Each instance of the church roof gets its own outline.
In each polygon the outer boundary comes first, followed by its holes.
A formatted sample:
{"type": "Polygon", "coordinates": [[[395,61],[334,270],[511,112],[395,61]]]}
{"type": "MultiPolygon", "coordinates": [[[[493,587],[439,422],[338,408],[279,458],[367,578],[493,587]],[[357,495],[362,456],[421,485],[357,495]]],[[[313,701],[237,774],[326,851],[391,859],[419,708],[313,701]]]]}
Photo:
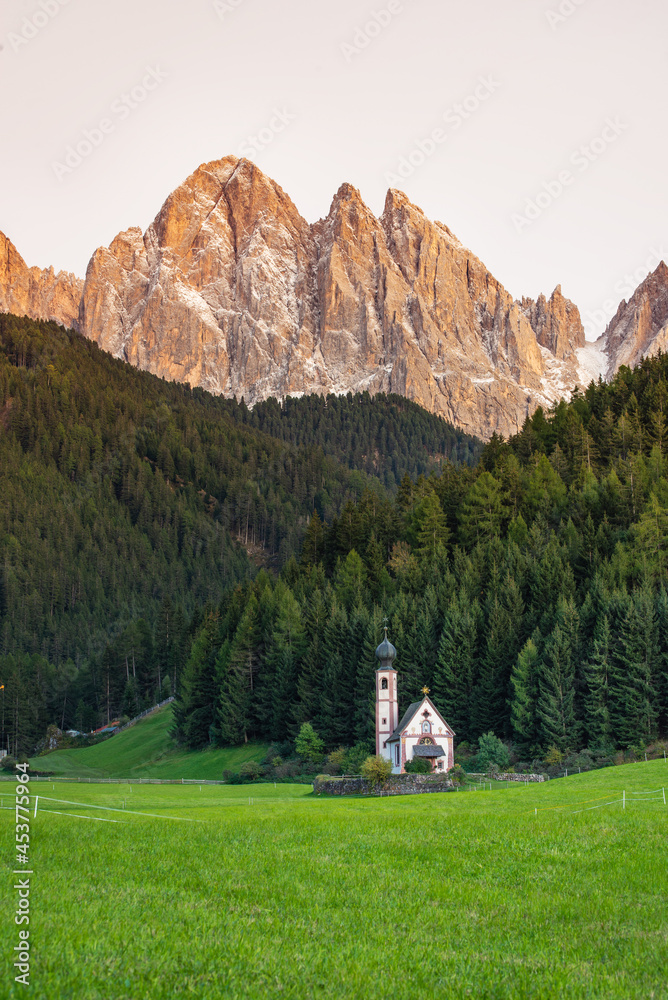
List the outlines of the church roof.
{"type": "Polygon", "coordinates": [[[410,705],[396,728],[387,741],[389,742],[400,737],[401,733],[406,727],[422,704],[422,700],[410,705]]]}
{"type": "Polygon", "coordinates": [[[446,733],[442,734],[443,736],[450,735],[455,735],[454,731],[445,721],[438,710],[433,704],[430,698],[426,697],[410,705],[396,728],[387,740],[388,743],[393,741],[399,739],[402,733],[408,726],[423,704],[427,703],[446,727],[446,733]]]}
{"type": "Polygon", "coordinates": [[[413,757],[433,758],[438,757],[445,756],[445,752],[442,746],[430,745],[419,745],[413,748],[413,757]]]}

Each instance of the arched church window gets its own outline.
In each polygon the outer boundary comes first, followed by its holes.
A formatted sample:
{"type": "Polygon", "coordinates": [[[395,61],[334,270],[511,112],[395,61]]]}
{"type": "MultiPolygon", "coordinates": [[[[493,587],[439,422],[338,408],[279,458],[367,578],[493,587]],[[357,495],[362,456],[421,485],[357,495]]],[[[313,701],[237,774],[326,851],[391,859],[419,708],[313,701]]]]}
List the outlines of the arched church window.
{"type": "Polygon", "coordinates": [[[381,689],[384,690],[388,689],[388,682],[387,678],[382,678],[381,683],[381,689]]]}
{"type": "Polygon", "coordinates": [[[421,736],[418,740],[418,745],[435,745],[435,742],[431,736],[421,736]]]}

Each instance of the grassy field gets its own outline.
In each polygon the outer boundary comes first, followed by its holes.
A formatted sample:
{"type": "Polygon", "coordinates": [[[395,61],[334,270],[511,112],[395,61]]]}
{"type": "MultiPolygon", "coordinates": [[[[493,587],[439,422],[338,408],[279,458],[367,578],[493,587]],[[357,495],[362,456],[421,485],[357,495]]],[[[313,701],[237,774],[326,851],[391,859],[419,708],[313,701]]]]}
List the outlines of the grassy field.
{"type": "MultiPolygon", "coordinates": [[[[539,785],[395,798],[317,798],[307,786],[113,786],[35,783],[41,804],[31,826],[33,885],[31,926],[32,978],[30,989],[12,984],[13,896],[11,875],[3,881],[6,972],[0,995],[48,1000],[161,1000],[171,998],[398,1000],[423,995],[484,1000],[568,998],[666,999],[668,948],[666,832],[668,813],[661,794],[639,795],[668,785],[668,765],[660,761],[617,767],[539,785]]],[[[6,864],[12,866],[13,816],[6,796],[0,819],[6,864]]]]}
{"type": "Polygon", "coordinates": [[[168,734],[173,725],[172,706],[168,704],[123,732],[91,747],[57,751],[31,760],[32,767],[66,777],[134,777],[222,779],[222,772],[226,769],[238,771],[240,764],[249,760],[262,760],[267,749],[264,745],[250,744],[243,747],[227,749],[218,748],[201,751],[179,750],[168,734]]]}

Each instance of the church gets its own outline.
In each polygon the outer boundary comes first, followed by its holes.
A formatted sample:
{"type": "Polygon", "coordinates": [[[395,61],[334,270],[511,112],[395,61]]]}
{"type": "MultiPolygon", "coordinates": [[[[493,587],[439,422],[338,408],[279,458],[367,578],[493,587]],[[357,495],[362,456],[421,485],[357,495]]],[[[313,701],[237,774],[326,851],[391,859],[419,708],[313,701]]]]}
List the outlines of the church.
{"type": "Polygon", "coordinates": [[[376,672],[376,753],[392,761],[394,775],[404,773],[406,762],[419,756],[429,761],[435,774],[447,772],[454,765],[453,744],[454,733],[428,697],[429,689],[423,687],[423,699],[410,705],[400,721],[398,715],[397,672],[393,665],[397,655],[395,647],[388,640],[385,627],[385,637],[375,652],[380,664],[376,672]]]}

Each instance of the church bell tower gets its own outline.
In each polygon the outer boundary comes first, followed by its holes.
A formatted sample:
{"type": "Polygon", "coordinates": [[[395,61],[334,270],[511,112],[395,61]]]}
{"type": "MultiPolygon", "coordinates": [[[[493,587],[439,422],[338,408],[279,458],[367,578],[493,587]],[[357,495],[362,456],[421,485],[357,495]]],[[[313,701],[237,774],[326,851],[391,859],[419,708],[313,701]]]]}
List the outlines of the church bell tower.
{"type": "Polygon", "coordinates": [[[387,741],[398,724],[397,672],[393,665],[397,655],[395,647],[387,640],[387,627],[385,627],[385,637],[376,650],[376,656],[380,664],[376,671],[376,754],[391,759],[391,753],[387,746],[387,741]]]}

